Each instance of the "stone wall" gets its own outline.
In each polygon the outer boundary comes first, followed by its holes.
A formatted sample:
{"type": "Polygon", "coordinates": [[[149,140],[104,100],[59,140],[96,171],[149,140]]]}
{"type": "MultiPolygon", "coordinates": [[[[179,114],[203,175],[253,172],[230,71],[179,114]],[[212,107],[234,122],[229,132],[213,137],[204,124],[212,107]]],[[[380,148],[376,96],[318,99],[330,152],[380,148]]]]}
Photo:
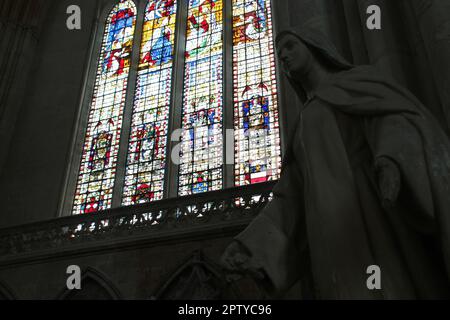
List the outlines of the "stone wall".
{"type": "Polygon", "coordinates": [[[93,245],[92,250],[81,254],[75,252],[69,253],[55,253],[54,257],[41,259],[38,257],[10,265],[6,264],[0,266],[0,285],[8,287],[16,299],[49,299],[70,298],[66,288],[66,281],[68,277],[66,270],[69,265],[78,265],[86,278],[82,279],[82,291],[72,293],[87,298],[150,299],[167,299],[177,297],[187,299],[193,297],[192,288],[204,288],[195,293],[200,298],[206,299],[215,298],[261,298],[262,294],[254,283],[245,280],[234,285],[227,284],[218,264],[220,255],[231,240],[231,237],[222,236],[213,238],[207,237],[202,240],[185,240],[181,243],[167,242],[133,246],[120,249],[103,250],[98,253],[93,245]],[[97,285],[117,293],[110,296],[99,295],[98,290],[94,290],[85,276],[96,281],[97,285]]]}
{"type": "MultiPolygon", "coordinates": [[[[6,158],[0,176],[0,200],[2,204],[0,219],[0,226],[7,226],[57,217],[57,210],[60,197],[72,139],[77,112],[80,102],[92,34],[90,30],[94,27],[98,1],[88,0],[68,1],[43,0],[42,10],[37,12],[40,32],[35,34],[31,30],[23,35],[29,43],[28,47],[22,49],[23,54],[18,56],[28,67],[23,73],[15,75],[9,98],[4,106],[5,114],[2,118],[2,123],[6,123],[11,136],[6,142],[2,142],[2,158],[6,158]],[[69,31],[66,26],[66,8],[73,3],[82,6],[83,31],[69,31]]],[[[19,42],[22,32],[14,33],[14,37],[19,42]]],[[[34,4],[37,0],[25,0],[21,3],[34,4]]]]}

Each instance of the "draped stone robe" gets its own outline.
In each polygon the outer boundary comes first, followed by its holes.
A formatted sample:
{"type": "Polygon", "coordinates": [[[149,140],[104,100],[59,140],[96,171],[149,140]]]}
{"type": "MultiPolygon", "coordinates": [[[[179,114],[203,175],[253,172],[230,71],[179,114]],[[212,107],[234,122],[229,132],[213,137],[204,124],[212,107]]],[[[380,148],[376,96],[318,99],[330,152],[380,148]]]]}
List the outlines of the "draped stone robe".
{"type": "Polygon", "coordinates": [[[410,93],[393,83],[385,80],[372,67],[358,67],[339,73],[321,87],[303,109],[283,163],[282,177],[273,190],[274,198],[246,230],[235,238],[251,252],[253,263],[265,271],[275,293],[283,293],[311,268],[316,296],[321,299],[382,299],[449,298],[449,282],[445,263],[448,259],[450,200],[450,145],[448,139],[425,109],[410,93]],[[399,166],[402,178],[402,187],[397,206],[391,210],[382,209],[373,161],[381,156],[390,158],[399,166]],[[367,268],[374,264],[381,268],[381,290],[369,290],[367,286],[367,268]]]}

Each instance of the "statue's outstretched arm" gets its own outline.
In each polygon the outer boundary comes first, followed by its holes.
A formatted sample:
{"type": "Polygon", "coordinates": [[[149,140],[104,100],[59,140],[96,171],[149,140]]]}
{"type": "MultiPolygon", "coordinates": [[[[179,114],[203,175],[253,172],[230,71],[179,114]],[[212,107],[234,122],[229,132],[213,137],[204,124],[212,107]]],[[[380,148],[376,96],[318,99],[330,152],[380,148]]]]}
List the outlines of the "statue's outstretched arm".
{"type": "Polygon", "coordinates": [[[303,181],[294,162],[286,166],[282,173],[281,178],[273,190],[274,195],[272,200],[243,232],[236,237],[234,242],[227,248],[222,258],[223,264],[232,271],[246,271],[258,279],[265,276],[269,279],[274,292],[282,292],[290,287],[301,276],[302,262],[301,256],[307,248],[303,204],[303,181]]]}

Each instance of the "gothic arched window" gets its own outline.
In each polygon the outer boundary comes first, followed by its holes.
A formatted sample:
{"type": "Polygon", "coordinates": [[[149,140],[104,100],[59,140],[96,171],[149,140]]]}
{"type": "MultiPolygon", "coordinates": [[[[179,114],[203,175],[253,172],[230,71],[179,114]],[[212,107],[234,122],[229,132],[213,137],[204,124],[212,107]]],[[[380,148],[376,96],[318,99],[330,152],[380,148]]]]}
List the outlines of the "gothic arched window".
{"type": "Polygon", "coordinates": [[[209,1],[201,1],[190,0],[189,4],[187,22],[184,82],[182,117],[182,126],[183,130],[179,176],[179,196],[221,189],[223,185],[223,115],[223,4],[223,0],[209,1]]]}
{"type": "Polygon", "coordinates": [[[131,54],[136,20],[136,7],[132,0],[125,0],[119,2],[112,10],[108,17],[103,38],[102,47],[98,63],[94,92],[90,106],[88,123],[86,131],[73,208],[73,214],[88,213],[106,209],[111,207],[122,125],[123,112],[125,105],[125,98],[127,93],[131,54]]]}
{"type": "Polygon", "coordinates": [[[140,55],[131,127],[131,134],[127,162],[122,205],[129,205],[163,199],[164,182],[166,163],[166,155],[170,110],[170,106],[173,66],[173,55],[175,44],[176,0],[170,1],[149,1],[146,8],[144,21],[140,55]]]}
{"type": "Polygon", "coordinates": [[[235,127],[235,186],[241,186],[276,179],[279,175],[281,157],[276,73],[273,43],[272,16],[271,7],[266,0],[249,1],[245,0],[234,0],[233,13],[233,76],[235,127]]]}
{"type": "Polygon", "coordinates": [[[76,177],[69,181],[66,193],[67,200],[63,211],[75,214],[91,213],[119,206],[128,206],[175,197],[274,180],[279,178],[281,163],[280,134],[271,6],[271,0],[117,0],[107,17],[103,29],[101,49],[96,57],[96,76],[85,114],[88,118],[80,139],[84,140],[78,157],[74,156],[71,172],[77,171],[76,177]],[[170,135],[178,130],[178,141],[170,135]],[[228,163],[230,152],[233,164],[228,163]]]}

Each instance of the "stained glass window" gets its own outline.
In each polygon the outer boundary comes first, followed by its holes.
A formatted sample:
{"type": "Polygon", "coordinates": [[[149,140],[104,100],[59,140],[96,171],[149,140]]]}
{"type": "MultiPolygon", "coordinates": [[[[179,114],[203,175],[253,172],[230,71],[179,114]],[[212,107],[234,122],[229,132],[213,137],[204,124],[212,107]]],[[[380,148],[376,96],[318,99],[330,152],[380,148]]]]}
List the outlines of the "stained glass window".
{"type": "Polygon", "coordinates": [[[148,202],[162,199],[163,195],[166,162],[168,126],[170,111],[173,57],[175,42],[175,29],[177,0],[160,0],[156,1],[150,0],[147,5],[145,13],[139,67],[132,119],[130,141],[128,151],[124,190],[122,204],[129,205],[148,202]]]}
{"type": "Polygon", "coordinates": [[[180,196],[221,189],[222,188],[223,144],[222,116],[223,86],[222,80],[223,70],[223,45],[222,41],[223,21],[223,7],[222,0],[189,0],[186,43],[182,116],[182,129],[179,175],[179,188],[178,192],[180,196]]]}
{"type": "Polygon", "coordinates": [[[277,179],[280,173],[281,163],[281,158],[277,95],[277,88],[273,42],[272,17],[270,0],[233,0],[233,58],[234,92],[235,160],[235,185],[240,186],[277,179]]]}
{"type": "Polygon", "coordinates": [[[117,4],[107,17],[98,63],[93,95],[89,105],[88,120],[76,185],[74,202],[69,201],[64,210],[77,214],[92,213],[111,208],[113,203],[128,206],[160,200],[168,193],[183,196],[233,187],[224,182],[224,127],[234,127],[235,166],[234,171],[234,186],[242,186],[276,179],[280,176],[281,158],[276,75],[273,42],[272,17],[270,0],[230,0],[226,2],[233,6],[224,12],[224,0],[146,0],[145,9],[138,14],[133,0],[116,0],[117,4]],[[180,160],[178,167],[169,165],[169,155],[176,151],[168,148],[169,122],[177,128],[181,113],[181,144],[173,146],[179,148],[180,160]],[[138,15],[142,20],[142,36],[139,43],[132,44],[138,15]],[[233,90],[224,97],[224,72],[232,80],[233,90]],[[232,43],[224,43],[224,30],[232,30],[232,43]],[[176,176],[175,190],[167,190],[173,185],[166,182],[168,176],[176,176]],[[122,131],[129,136],[129,142],[120,144],[122,131]],[[176,43],[176,33],[187,36],[181,41],[176,43]],[[140,51],[131,64],[131,54],[133,50],[140,51]],[[116,172],[118,160],[126,165],[116,172]],[[182,92],[172,91],[173,86],[182,88],[182,92]],[[176,30],[176,25],[187,26],[182,30],[176,30]],[[229,107],[222,104],[232,97],[229,107]],[[135,81],[136,85],[128,87],[128,81],[135,81]],[[134,97],[126,102],[127,94],[134,97]],[[228,112],[223,116],[225,108],[230,108],[228,112]],[[128,117],[123,121],[125,109],[128,117]],[[131,69],[133,78],[128,80],[131,69]],[[173,168],[179,171],[168,173],[173,168]]]}
{"type": "Polygon", "coordinates": [[[84,143],[73,208],[73,214],[91,213],[106,209],[111,207],[119,143],[122,125],[122,114],[125,102],[135,23],[136,8],[132,0],[121,0],[113,9],[108,17],[105,29],[97,72],[93,97],[90,105],[88,123],[84,143]]]}

